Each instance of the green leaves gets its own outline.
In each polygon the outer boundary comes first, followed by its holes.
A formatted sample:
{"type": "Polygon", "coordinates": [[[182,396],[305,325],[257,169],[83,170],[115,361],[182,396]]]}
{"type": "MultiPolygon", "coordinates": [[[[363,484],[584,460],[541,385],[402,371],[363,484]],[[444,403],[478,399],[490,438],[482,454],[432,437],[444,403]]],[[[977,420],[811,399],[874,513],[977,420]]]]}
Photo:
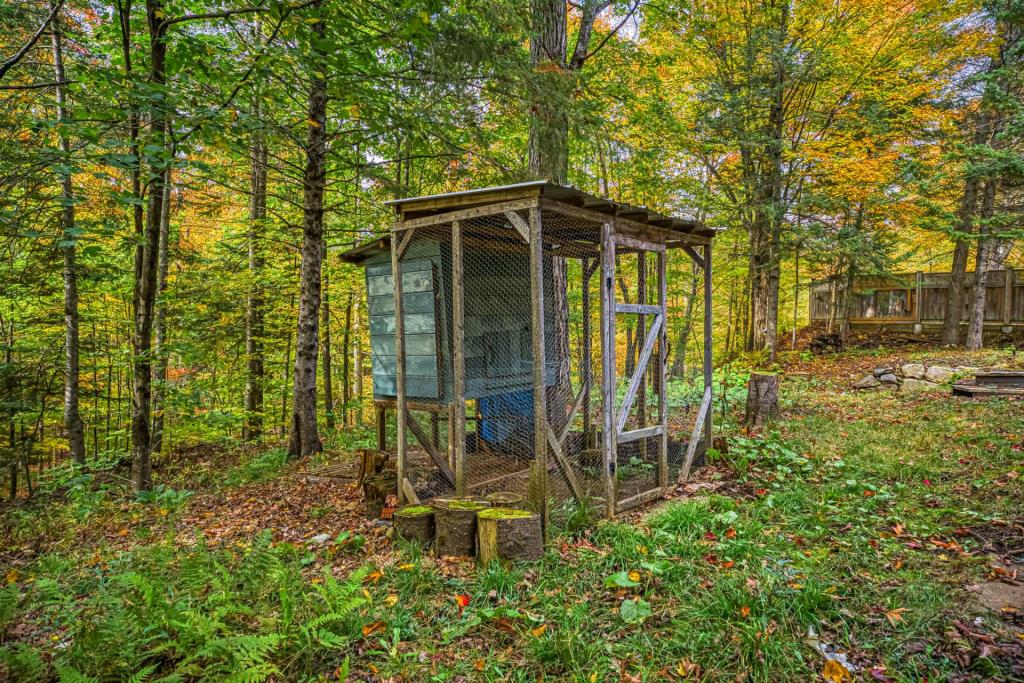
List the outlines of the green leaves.
{"type": "Polygon", "coordinates": [[[640,585],[639,576],[639,572],[631,572],[621,571],[607,577],[605,581],[605,586],[609,588],[628,588],[635,587],[640,585]]]}
{"type": "Polygon", "coordinates": [[[623,600],[619,609],[619,614],[622,620],[628,624],[635,624],[640,623],[652,615],[652,611],[648,602],[641,598],[623,600]]]}

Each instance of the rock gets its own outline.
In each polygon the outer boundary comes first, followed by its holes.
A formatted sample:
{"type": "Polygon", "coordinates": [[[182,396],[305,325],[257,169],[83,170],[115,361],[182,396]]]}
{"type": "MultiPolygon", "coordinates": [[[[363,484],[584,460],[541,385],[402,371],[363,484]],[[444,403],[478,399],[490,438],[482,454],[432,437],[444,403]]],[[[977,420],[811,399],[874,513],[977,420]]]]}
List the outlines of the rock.
{"type": "Polygon", "coordinates": [[[868,389],[880,386],[881,382],[873,375],[868,375],[853,384],[853,389],[868,389]]]}
{"type": "Polygon", "coordinates": [[[979,367],[969,366],[959,366],[953,369],[954,373],[959,376],[973,376],[979,371],[979,367]]]}
{"type": "Polygon", "coordinates": [[[331,540],[332,536],[327,533],[321,533],[309,539],[308,543],[313,544],[321,545],[331,540]]]}
{"type": "Polygon", "coordinates": [[[917,393],[926,391],[930,391],[943,388],[942,386],[925,380],[912,378],[905,378],[901,385],[901,393],[917,393]]]}
{"type": "Polygon", "coordinates": [[[880,378],[884,375],[891,374],[894,372],[893,368],[885,367],[878,367],[873,370],[873,374],[876,378],[880,378]]]}
{"type": "Polygon", "coordinates": [[[900,380],[896,375],[892,373],[886,373],[878,377],[879,383],[887,385],[900,385],[900,380]]]}
{"type": "Polygon", "coordinates": [[[909,363],[901,366],[900,371],[903,377],[914,379],[925,379],[925,369],[924,365],[916,363],[909,363]]]}
{"type": "Polygon", "coordinates": [[[942,384],[951,382],[953,378],[953,372],[951,368],[940,366],[930,366],[925,373],[925,379],[929,381],[942,384]]]}

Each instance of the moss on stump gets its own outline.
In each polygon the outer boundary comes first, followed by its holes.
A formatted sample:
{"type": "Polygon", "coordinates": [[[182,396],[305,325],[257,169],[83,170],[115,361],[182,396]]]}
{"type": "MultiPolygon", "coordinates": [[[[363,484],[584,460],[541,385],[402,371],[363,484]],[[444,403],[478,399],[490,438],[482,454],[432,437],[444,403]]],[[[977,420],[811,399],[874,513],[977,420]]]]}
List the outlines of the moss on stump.
{"type": "Polygon", "coordinates": [[[480,512],[477,516],[477,551],[481,565],[486,566],[493,561],[507,562],[539,560],[543,554],[543,538],[540,515],[532,512],[511,508],[491,508],[480,512]]]}
{"type": "Polygon", "coordinates": [[[465,498],[444,498],[434,500],[436,533],[435,546],[436,555],[444,557],[473,557],[476,551],[476,523],[477,513],[490,507],[490,503],[483,499],[469,497],[465,498]]]}
{"type": "Polygon", "coordinates": [[[523,508],[526,497],[518,493],[502,491],[491,493],[483,497],[495,507],[512,508],[523,508]]]}
{"type": "Polygon", "coordinates": [[[411,505],[396,510],[394,517],[394,528],[397,536],[403,540],[425,546],[431,545],[435,536],[435,512],[433,507],[428,505],[411,505]]]}

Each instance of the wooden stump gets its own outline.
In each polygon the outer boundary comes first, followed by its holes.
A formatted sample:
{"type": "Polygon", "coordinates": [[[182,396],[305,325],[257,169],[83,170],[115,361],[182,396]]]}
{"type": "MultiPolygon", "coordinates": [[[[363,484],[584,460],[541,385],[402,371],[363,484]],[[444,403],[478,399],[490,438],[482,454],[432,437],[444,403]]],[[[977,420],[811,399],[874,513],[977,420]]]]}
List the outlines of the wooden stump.
{"type": "Polygon", "coordinates": [[[434,500],[436,534],[435,547],[436,555],[444,557],[473,557],[476,551],[476,520],[478,511],[490,508],[490,503],[483,499],[467,497],[468,498],[444,498],[434,500]]]}
{"type": "Polygon", "coordinates": [[[434,508],[428,505],[409,505],[396,510],[394,517],[394,528],[397,536],[403,540],[426,546],[434,542],[435,532],[435,513],[434,508]]]}
{"type": "Polygon", "coordinates": [[[492,508],[481,511],[477,516],[477,548],[480,564],[486,567],[491,561],[509,562],[539,560],[543,554],[543,536],[540,516],[533,512],[510,508],[492,508]]]}
{"type": "Polygon", "coordinates": [[[368,517],[372,519],[380,518],[388,496],[394,495],[397,490],[397,478],[395,472],[383,472],[365,477],[363,485],[364,497],[366,504],[368,517]]]}
{"type": "Polygon", "coordinates": [[[496,507],[515,508],[519,509],[523,508],[525,501],[525,497],[517,493],[504,491],[502,492],[495,492],[485,495],[484,499],[488,501],[492,506],[496,507]]]}
{"type": "Polygon", "coordinates": [[[775,374],[755,373],[750,376],[746,406],[745,421],[746,426],[755,427],[760,426],[777,418],[779,414],[778,398],[779,388],[779,376],[775,374]]]}

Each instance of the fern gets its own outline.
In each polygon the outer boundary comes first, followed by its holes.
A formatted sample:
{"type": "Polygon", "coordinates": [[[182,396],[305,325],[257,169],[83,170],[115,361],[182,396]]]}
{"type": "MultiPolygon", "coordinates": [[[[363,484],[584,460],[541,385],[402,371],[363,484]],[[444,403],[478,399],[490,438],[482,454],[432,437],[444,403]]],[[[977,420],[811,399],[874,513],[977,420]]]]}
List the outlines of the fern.
{"type": "Polygon", "coordinates": [[[3,632],[13,619],[16,613],[19,601],[19,592],[17,586],[12,585],[0,590],[0,633],[3,632]]]}
{"type": "Polygon", "coordinates": [[[98,683],[98,679],[94,677],[83,674],[73,667],[61,666],[57,666],[58,679],[60,683],[98,683]]]}
{"type": "Polygon", "coordinates": [[[11,680],[30,682],[44,680],[46,672],[46,666],[40,654],[27,644],[23,643],[13,643],[0,648],[0,661],[6,668],[11,680]]]}

